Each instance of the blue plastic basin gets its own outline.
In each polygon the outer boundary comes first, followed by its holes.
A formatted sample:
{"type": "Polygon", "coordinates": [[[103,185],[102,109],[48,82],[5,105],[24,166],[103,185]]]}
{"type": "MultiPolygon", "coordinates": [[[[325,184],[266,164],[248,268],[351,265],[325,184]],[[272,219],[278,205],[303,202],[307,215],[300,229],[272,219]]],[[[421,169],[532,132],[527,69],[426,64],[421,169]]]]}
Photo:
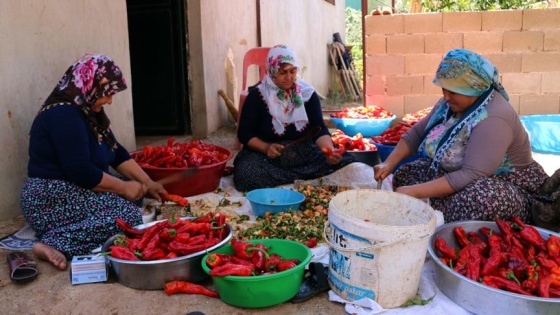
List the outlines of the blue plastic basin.
{"type": "Polygon", "coordinates": [[[334,124],[336,128],[341,130],[347,135],[352,137],[359,133],[360,133],[365,137],[377,136],[390,127],[391,122],[398,117],[395,115],[389,118],[377,119],[373,118],[369,119],[343,118],[328,117],[334,124]]]}
{"type": "Polygon", "coordinates": [[[550,154],[560,154],[560,114],[555,114],[553,115],[534,115],[522,116],[520,117],[521,121],[529,135],[532,149],[534,152],[550,154]]]}
{"type": "Polygon", "coordinates": [[[254,214],[258,216],[263,216],[268,212],[274,213],[281,212],[286,212],[290,210],[298,211],[306,196],[297,191],[283,188],[262,188],[253,190],[247,193],[245,197],[248,199],[252,207],[254,214]]]}

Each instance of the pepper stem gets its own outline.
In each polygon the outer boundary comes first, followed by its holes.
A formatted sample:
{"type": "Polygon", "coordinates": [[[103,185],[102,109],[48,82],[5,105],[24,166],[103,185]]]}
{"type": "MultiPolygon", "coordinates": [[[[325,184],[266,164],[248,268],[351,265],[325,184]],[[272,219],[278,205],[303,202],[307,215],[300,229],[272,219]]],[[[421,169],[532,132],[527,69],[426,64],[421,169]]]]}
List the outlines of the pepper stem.
{"type": "Polygon", "coordinates": [[[263,249],[258,247],[250,247],[246,249],[247,254],[248,253],[252,253],[251,252],[256,250],[261,251],[264,255],[267,260],[269,258],[269,254],[263,249]]]}

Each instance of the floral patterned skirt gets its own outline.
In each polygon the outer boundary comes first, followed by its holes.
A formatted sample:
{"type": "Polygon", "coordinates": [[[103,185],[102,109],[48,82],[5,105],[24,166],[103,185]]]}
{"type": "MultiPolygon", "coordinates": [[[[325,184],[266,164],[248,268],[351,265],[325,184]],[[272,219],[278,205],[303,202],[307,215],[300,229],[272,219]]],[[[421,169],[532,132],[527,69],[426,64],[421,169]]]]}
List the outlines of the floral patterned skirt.
{"type": "Polygon", "coordinates": [[[233,177],[235,188],[239,191],[248,191],[259,188],[272,187],[293,183],[297,179],[305,180],[317,178],[328,175],[341,168],[349,164],[357,161],[353,155],[345,153],[341,162],[336,165],[329,165],[319,147],[309,141],[297,144],[284,151],[280,157],[275,159],[268,158],[265,154],[246,148],[242,149],[237,155],[234,161],[234,173],[233,177]]]}
{"type": "Polygon", "coordinates": [[[122,232],[115,222],[115,218],[120,218],[132,225],[142,224],[142,218],[140,208],[133,203],[116,194],[107,192],[103,193],[97,193],[63,180],[57,180],[34,178],[27,178],[23,185],[20,202],[23,214],[27,222],[34,230],[39,241],[55,248],[63,253],[69,258],[73,256],[88,254],[114,235],[122,232]]]}
{"type": "MultiPolygon", "coordinates": [[[[508,219],[513,216],[517,216],[526,223],[532,223],[531,216],[531,208],[533,196],[537,195],[539,189],[548,176],[540,164],[534,161],[527,169],[505,174],[495,175],[477,180],[458,192],[442,198],[430,198],[430,205],[436,210],[442,211],[446,223],[454,221],[469,220],[477,220],[492,221],[496,219],[508,219]]],[[[424,158],[401,166],[394,175],[393,182],[394,188],[428,182],[437,177],[444,176],[442,171],[434,177],[434,173],[430,168],[431,160],[424,158]]]]}

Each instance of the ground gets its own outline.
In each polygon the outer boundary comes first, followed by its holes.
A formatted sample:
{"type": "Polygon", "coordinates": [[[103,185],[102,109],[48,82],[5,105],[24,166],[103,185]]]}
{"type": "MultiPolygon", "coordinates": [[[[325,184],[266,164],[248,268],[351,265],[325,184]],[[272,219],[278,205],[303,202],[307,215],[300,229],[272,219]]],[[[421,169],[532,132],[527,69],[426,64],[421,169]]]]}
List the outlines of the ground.
{"type": "MultiPolygon", "coordinates": [[[[273,307],[261,309],[243,309],[227,305],[219,300],[204,296],[180,294],[168,296],[161,290],[147,291],[131,289],[120,284],[111,277],[107,283],[85,284],[73,286],[70,282],[69,271],[59,271],[48,263],[38,260],[29,253],[38,263],[39,277],[28,284],[16,284],[11,282],[6,258],[10,250],[0,249],[0,270],[0,295],[4,298],[4,302],[0,303],[0,314],[112,314],[185,314],[192,311],[200,311],[206,314],[269,314],[273,312],[279,314],[345,314],[344,305],[328,301],[328,293],[323,293],[301,304],[284,303],[273,307]]],[[[224,127],[212,134],[204,141],[225,147],[235,151],[234,129],[233,125],[224,127]]],[[[12,220],[0,221],[0,238],[16,232],[26,224],[21,215],[12,220]]],[[[544,166],[547,173],[552,174],[560,163],[560,156],[538,155],[534,157],[544,166]]],[[[147,144],[157,145],[165,143],[166,137],[142,137],[137,140],[138,149],[147,144]]],[[[177,141],[190,140],[189,137],[182,138],[178,137],[177,141]]],[[[211,286],[211,282],[206,282],[205,285],[211,286]]]]}
{"type": "MultiPolygon", "coordinates": [[[[121,314],[185,314],[192,311],[200,311],[206,314],[268,314],[272,312],[279,314],[345,314],[344,305],[329,301],[327,293],[323,293],[305,302],[297,304],[285,303],[273,307],[261,309],[242,309],[228,305],[217,299],[196,295],[179,294],[168,296],[161,290],[149,291],[131,289],[120,284],[111,277],[107,283],[99,283],[76,285],[71,285],[69,271],[60,271],[56,269],[47,262],[41,261],[28,252],[38,263],[39,277],[28,284],[16,284],[11,281],[6,257],[10,251],[0,248],[0,270],[0,296],[4,297],[4,302],[0,303],[0,314],[6,315],[17,314],[106,314],[114,315],[121,314]]],[[[205,141],[228,148],[235,151],[234,134],[234,126],[222,128],[208,137],[205,141]]],[[[21,215],[12,220],[0,221],[0,238],[12,234],[27,224],[21,215]]],[[[138,139],[137,145],[140,149],[145,144],[163,144],[164,137],[144,137],[138,139]]],[[[202,284],[212,286],[211,280],[202,284]]],[[[178,142],[183,139],[177,138],[178,142]]]]}

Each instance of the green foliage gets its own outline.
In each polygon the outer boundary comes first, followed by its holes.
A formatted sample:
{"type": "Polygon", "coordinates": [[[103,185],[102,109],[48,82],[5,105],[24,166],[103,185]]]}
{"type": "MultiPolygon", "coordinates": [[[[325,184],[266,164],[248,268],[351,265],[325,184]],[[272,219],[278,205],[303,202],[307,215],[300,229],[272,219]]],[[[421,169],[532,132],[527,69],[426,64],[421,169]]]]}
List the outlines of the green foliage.
{"type": "Polygon", "coordinates": [[[351,53],[358,80],[362,83],[363,65],[363,54],[362,31],[362,22],[361,11],[348,7],[346,9],[346,39],[345,46],[352,46],[351,53]]]}
{"type": "MultiPolygon", "coordinates": [[[[533,0],[427,0],[422,2],[422,6],[423,12],[446,12],[469,11],[483,11],[500,10],[517,9],[540,8],[545,8],[549,5],[547,1],[533,0]]],[[[409,11],[411,0],[397,0],[395,4],[397,13],[406,13],[409,11]]]]}

